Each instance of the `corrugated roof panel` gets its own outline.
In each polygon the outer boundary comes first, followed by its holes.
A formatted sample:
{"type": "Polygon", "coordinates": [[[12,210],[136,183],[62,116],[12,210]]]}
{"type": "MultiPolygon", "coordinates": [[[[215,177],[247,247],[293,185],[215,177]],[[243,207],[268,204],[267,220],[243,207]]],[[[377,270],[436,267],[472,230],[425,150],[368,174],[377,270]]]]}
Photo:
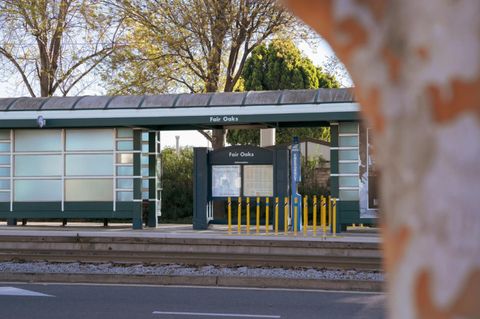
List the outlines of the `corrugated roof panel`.
{"type": "Polygon", "coordinates": [[[212,98],[210,104],[210,106],[237,106],[242,105],[244,99],[247,93],[245,92],[224,92],[220,93],[216,93],[212,98]]]}
{"type": "Polygon", "coordinates": [[[141,107],[144,108],[155,108],[172,107],[174,103],[178,96],[178,94],[165,94],[163,95],[146,96],[141,107]]]}
{"type": "Polygon", "coordinates": [[[84,97],[83,97],[75,104],[74,109],[78,110],[85,109],[101,109],[105,108],[105,107],[112,97],[106,96],[86,96],[84,97]]]}
{"type": "Polygon", "coordinates": [[[187,94],[181,95],[176,104],[175,103],[175,107],[184,107],[207,106],[209,101],[212,96],[213,93],[199,93],[197,94],[187,94]]]}
{"type": "Polygon", "coordinates": [[[143,96],[115,96],[110,102],[107,107],[108,109],[127,108],[135,108],[139,107],[142,102],[144,98],[143,96]]]}
{"type": "Polygon", "coordinates": [[[340,88],[338,89],[319,89],[318,92],[317,99],[316,103],[321,103],[342,102],[353,102],[354,98],[353,89],[349,88],[340,88]]]}
{"type": "Polygon", "coordinates": [[[282,91],[249,91],[245,101],[245,105],[258,105],[277,104],[282,93],[282,91]]]}
{"type": "Polygon", "coordinates": [[[8,109],[14,111],[33,110],[39,110],[42,105],[46,100],[48,98],[30,98],[24,97],[22,98],[18,98],[16,102],[8,109]]]}
{"type": "Polygon", "coordinates": [[[15,98],[0,98],[0,110],[2,110],[2,111],[7,109],[9,105],[10,105],[17,99],[15,98]]]}
{"type": "Polygon", "coordinates": [[[67,110],[72,109],[72,108],[76,101],[77,101],[81,98],[79,97],[52,97],[48,99],[48,101],[42,106],[42,110],[67,110]]]}
{"type": "Polygon", "coordinates": [[[313,103],[315,102],[315,98],[317,91],[315,90],[289,90],[283,92],[282,101],[281,99],[281,104],[294,104],[309,103],[313,103]]]}

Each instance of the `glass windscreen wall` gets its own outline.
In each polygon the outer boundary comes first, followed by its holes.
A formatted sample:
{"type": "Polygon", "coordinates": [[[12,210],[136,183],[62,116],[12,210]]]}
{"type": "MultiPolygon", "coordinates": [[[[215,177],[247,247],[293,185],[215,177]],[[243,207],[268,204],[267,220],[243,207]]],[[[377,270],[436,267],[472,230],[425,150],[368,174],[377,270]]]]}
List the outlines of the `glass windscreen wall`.
{"type": "Polygon", "coordinates": [[[80,202],[95,201],[114,202],[114,211],[116,201],[133,201],[133,129],[127,128],[114,129],[50,129],[0,130],[0,202],[10,202],[12,207],[13,202],[61,202],[63,210],[63,202],[80,202]]]}
{"type": "Polygon", "coordinates": [[[338,170],[339,172],[339,196],[340,200],[351,201],[355,201],[359,200],[359,126],[357,122],[339,122],[338,152],[339,164],[338,170]]]}
{"type": "Polygon", "coordinates": [[[11,153],[11,130],[0,130],[0,203],[5,202],[11,202],[11,183],[12,167],[11,162],[12,158],[11,153]]]}

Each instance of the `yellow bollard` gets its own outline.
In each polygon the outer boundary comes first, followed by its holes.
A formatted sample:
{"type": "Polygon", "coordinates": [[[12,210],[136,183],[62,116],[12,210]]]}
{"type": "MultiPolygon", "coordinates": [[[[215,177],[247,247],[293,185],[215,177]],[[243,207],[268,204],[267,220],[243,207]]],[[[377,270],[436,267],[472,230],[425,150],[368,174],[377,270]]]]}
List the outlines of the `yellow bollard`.
{"type": "Polygon", "coordinates": [[[297,208],[298,203],[298,199],[296,196],[294,199],[294,227],[293,225],[294,231],[294,236],[297,236],[297,232],[298,214],[298,206],[297,208]]]}
{"type": "Polygon", "coordinates": [[[279,217],[279,198],[277,197],[275,197],[275,235],[278,235],[278,231],[279,217]]]}
{"type": "Polygon", "coordinates": [[[242,203],[241,197],[238,197],[238,214],[237,219],[238,217],[237,226],[237,231],[239,235],[241,232],[241,217],[242,207],[241,203],[242,203]]]}
{"type": "Polygon", "coordinates": [[[304,236],[307,236],[308,226],[308,197],[306,194],[303,199],[303,230],[304,236]]]}
{"type": "Polygon", "coordinates": [[[260,221],[260,197],[257,197],[256,202],[256,231],[257,235],[259,233],[260,221]]]}
{"type": "Polygon", "coordinates": [[[333,226],[332,230],[333,234],[333,237],[336,237],[336,225],[337,211],[336,202],[336,198],[334,198],[333,201],[333,221],[332,219],[333,226]]]}
{"type": "Polygon", "coordinates": [[[321,222],[323,230],[323,235],[325,238],[327,229],[326,222],[326,209],[325,204],[326,198],[323,196],[321,196],[321,222]]]}
{"type": "Polygon", "coordinates": [[[288,233],[288,222],[289,206],[289,202],[288,197],[285,197],[284,202],[284,232],[286,236],[288,233]]]}
{"type": "Polygon", "coordinates": [[[246,233],[249,234],[250,234],[250,197],[247,197],[246,200],[246,233]]]}
{"type": "Polygon", "coordinates": [[[267,235],[269,231],[269,197],[266,197],[266,206],[265,223],[265,229],[267,235]]]}
{"type": "Polygon", "coordinates": [[[231,197],[228,197],[227,203],[228,209],[228,233],[231,234],[232,223],[232,219],[231,204],[231,197]]]}
{"type": "Polygon", "coordinates": [[[331,196],[329,194],[328,199],[328,225],[331,226],[332,222],[332,215],[331,202],[332,204],[331,200],[331,196]]]}
{"type": "Polygon", "coordinates": [[[313,236],[316,236],[317,230],[317,197],[315,194],[313,197],[313,219],[312,223],[313,229],[313,236]]]}

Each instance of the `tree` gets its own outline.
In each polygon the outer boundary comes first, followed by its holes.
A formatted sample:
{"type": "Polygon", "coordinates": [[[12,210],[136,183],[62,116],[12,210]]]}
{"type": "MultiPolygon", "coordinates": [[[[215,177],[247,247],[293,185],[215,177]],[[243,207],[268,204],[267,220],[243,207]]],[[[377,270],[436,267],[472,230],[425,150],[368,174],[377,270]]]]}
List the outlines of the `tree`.
{"type": "Polygon", "coordinates": [[[0,61],[3,65],[6,74],[18,73],[31,97],[40,96],[45,97],[54,95],[59,91],[65,96],[109,55],[113,52],[116,45],[115,39],[120,23],[114,20],[105,7],[101,6],[98,1],[90,0],[2,0],[0,4],[0,61]]]}
{"type": "MultiPolygon", "coordinates": [[[[110,93],[136,92],[145,93],[144,80],[150,78],[161,79],[157,92],[154,85],[148,85],[149,93],[163,93],[174,90],[186,90],[190,92],[202,92],[233,91],[239,79],[247,57],[253,49],[272,36],[285,31],[296,32],[293,26],[297,21],[273,0],[174,0],[124,0],[109,2],[125,15],[130,28],[128,36],[131,45],[112,59],[113,65],[111,73],[107,73],[106,77],[114,80],[110,82],[110,93]],[[137,43],[150,43],[145,47],[137,45],[137,43]]],[[[223,147],[225,130],[215,129],[212,136],[207,136],[211,141],[214,148],[223,147]]]]}
{"type": "Polygon", "coordinates": [[[463,0],[422,3],[416,0],[368,1],[331,1],[287,0],[288,4],[296,14],[313,27],[328,41],[349,70],[356,85],[356,97],[360,103],[364,114],[375,134],[376,165],[380,166],[380,200],[383,217],[383,245],[388,282],[389,318],[480,318],[480,233],[478,229],[480,222],[480,167],[479,162],[480,116],[480,2],[463,0]]]}
{"type": "MultiPolygon", "coordinates": [[[[277,40],[272,41],[269,45],[262,44],[255,49],[247,60],[242,75],[245,90],[273,90],[296,89],[332,88],[339,87],[339,84],[333,76],[323,72],[320,67],[316,67],[308,57],[304,56],[291,40],[277,40]]],[[[307,137],[328,140],[329,136],[329,132],[328,128],[290,128],[288,129],[277,129],[276,140],[276,144],[291,143],[292,136],[307,137]]],[[[259,145],[259,129],[253,130],[241,130],[229,130],[227,137],[227,141],[231,144],[246,144],[259,145]]]]}
{"type": "Polygon", "coordinates": [[[353,87],[354,85],[348,72],[343,63],[339,60],[337,56],[333,55],[334,56],[328,56],[325,60],[322,65],[322,69],[328,74],[334,77],[340,83],[342,87],[353,87]]]}
{"type": "Polygon", "coordinates": [[[180,150],[179,155],[174,148],[167,148],[161,151],[162,165],[162,219],[171,220],[177,220],[187,218],[193,216],[193,149],[187,147],[180,150]]]}

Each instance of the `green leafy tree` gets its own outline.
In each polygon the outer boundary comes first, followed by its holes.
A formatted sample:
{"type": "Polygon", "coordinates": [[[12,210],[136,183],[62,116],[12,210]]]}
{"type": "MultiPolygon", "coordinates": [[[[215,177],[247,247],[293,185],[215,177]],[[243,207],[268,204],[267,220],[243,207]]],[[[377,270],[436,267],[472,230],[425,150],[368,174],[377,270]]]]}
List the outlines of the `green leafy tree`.
{"type": "MultiPolygon", "coordinates": [[[[273,36],[287,32],[291,34],[299,33],[301,29],[294,18],[274,0],[125,0],[115,1],[107,1],[125,17],[128,31],[124,42],[131,44],[113,57],[111,66],[105,74],[105,79],[109,81],[108,89],[110,94],[119,94],[130,93],[143,94],[148,93],[152,94],[186,91],[193,93],[200,92],[216,92],[221,91],[230,92],[234,90],[240,77],[248,55],[263,42],[273,36]]],[[[224,146],[225,129],[214,129],[212,134],[202,132],[212,143],[214,149],[224,146]]]]}
{"type": "Polygon", "coordinates": [[[55,94],[68,95],[74,87],[78,90],[82,83],[85,85],[87,76],[118,47],[116,40],[120,29],[121,23],[102,2],[94,0],[1,0],[0,5],[0,61],[1,69],[5,74],[4,78],[11,78],[12,74],[17,74],[22,80],[24,86],[32,97],[40,96],[44,97],[51,96],[55,94]]]}
{"type": "MultiPolygon", "coordinates": [[[[262,44],[255,49],[247,60],[242,74],[244,90],[254,90],[252,91],[265,90],[304,89],[327,88],[335,88],[340,86],[334,77],[322,71],[320,67],[315,66],[309,58],[304,56],[291,40],[274,40],[268,45],[262,44]]],[[[288,128],[286,129],[277,129],[276,136],[276,143],[278,144],[291,142],[292,136],[309,137],[326,140],[329,139],[329,128],[288,128]]],[[[259,129],[255,130],[230,130],[227,135],[227,141],[231,144],[248,144],[259,145],[259,129]]]]}
{"type": "Polygon", "coordinates": [[[189,147],[181,149],[178,155],[175,149],[171,148],[166,148],[161,152],[162,160],[162,220],[173,220],[175,221],[189,219],[193,214],[193,149],[189,147]]]}

